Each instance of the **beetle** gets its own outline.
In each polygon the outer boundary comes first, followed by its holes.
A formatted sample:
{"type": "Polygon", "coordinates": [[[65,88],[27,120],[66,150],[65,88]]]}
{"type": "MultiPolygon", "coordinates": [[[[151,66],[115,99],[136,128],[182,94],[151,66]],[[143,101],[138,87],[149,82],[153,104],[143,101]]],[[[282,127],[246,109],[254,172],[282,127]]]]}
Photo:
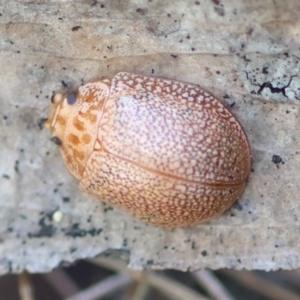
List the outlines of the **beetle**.
{"type": "Polygon", "coordinates": [[[56,143],[59,147],[66,165],[71,173],[79,182],[81,188],[97,198],[123,209],[143,221],[156,225],[172,227],[185,226],[205,222],[219,215],[231,206],[243,192],[250,172],[251,159],[250,148],[246,135],[241,125],[229,110],[211,94],[192,84],[179,81],[120,72],[111,79],[101,79],[82,85],[75,93],[63,94],[55,94],[52,99],[52,107],[45,124],[50,130],[56,143]]]}

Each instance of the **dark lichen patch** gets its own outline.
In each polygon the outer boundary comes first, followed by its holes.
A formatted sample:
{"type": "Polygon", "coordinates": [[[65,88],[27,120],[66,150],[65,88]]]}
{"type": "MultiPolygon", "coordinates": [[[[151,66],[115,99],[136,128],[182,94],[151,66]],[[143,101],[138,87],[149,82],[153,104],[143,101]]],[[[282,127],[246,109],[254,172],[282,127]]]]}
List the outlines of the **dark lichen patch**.
{"type": "Polygon", "coordinates": [[[220,7],[215,7],[214,9],[215,11],[218,15],[223,17],[224,15],[225,17],[225,12],[224,8],[219,6],[220,7]]]}
{"type": "Polygon", "coordinates": [[[14,165],[14,169],[16,173],[19,173],[19,162],[20,161],[16,160],[14,165]]]}
{"type": "Polygon", "coordinates": [[[52,225],[53,218],[53,214],[57,211],[57,208],[48,212],[41,212],[40,215],[42,216],[38,223],[40,225],[40,229],[38,232],[32,233],[28,233],[28,237],[32,238],[35,237],[39,238],[42,237],[49,237],[53,236],[56,232],[57,231],[56,227],[52,225]]]}
{"type": "Polygon", "coordinates": [[[46,219],[50,218],[48,216],[47,214],[46,216],[42,217],[39,222],[40,229],[38,232],[34,233],[28,233],[28,237],[30,238],[37,237],[35,238],[48,237],[52,237],[56,231],[56,228],[51,224],[46,224],[46,219]]]}
{"type": "Polygon", "coordinates": [[[102,228],[97,228],[99,229],[93,228],[91,230],[90,228],[87,232],[88,234],[92,236],[96,236],[100,235],[103,230],[102,228]]]}
{"type": "Polygon", "coordinates": [[[3,173],[2,178],[9,179],[10,179],[10,176],[6,174],[4,174],[3,173]]]}
{"type": "Polygon", "coordinates": [[[207,253],[208,254],[206,250],[202,250],[204,251],[201,251],[201,255],[205,257],[206,255],[207,257],[207,253]]]}
{"type": "Polygon", "coordinates": [[[143,8],[137,8],[136,11],[138,13],[140,13],[144,15],[147,13],[147,9],[143,8]]]}
{"type": "Polygon", "coordinates": [[[234,209],[238,211],[242,211],[243,209],[242,205],[237,201],[233,204],[232,209],[234,209]]]}
{"type": "Polygon", "coordinates": [[[250,36],[250,34],[251,36],[254,31],[254,28],[252,27],[248,27],[246,31],[246,34],[250,36]]]}
{"type": "Polygon", "coordinates": [[[151,259],[149,261],[148,259],[146,263],[148,264],[146,265],[153,265],[154,261],[151,259]]]}
{"type": "MultiPolygon", "coordinates": [[[[63,202],[67,203],[70,202],[70,197],[62,197],[63,202]]],[[[56,189],[55,189],[56,191],[58,190],[56,189]]]]}
{"type": "Polygon", "coordinates": [[[73,253],[77,251],[77,247],[71,247],[70,249],[70,253],[73,253]]]}
{"type": "Polygon", "coordinates": [[[93,236],[97,236],[100,235],[103,230],[102,228],[97,228],[99,229],[94,228],[88,229],[88,230],[80,228],[80,224],[78,223],[74,223],[71,229],[67,231],[65,235],[67,236],[71,236],[75,238],[76,237],[83,237],[87,235],[93,236]]]}
{"type": "Polygon", "coordinates": [[[40,130],[42,130],[44,126],[44,122],[48,119],[46,118],[39,118],[37,122],[37,124],[40,130]]]}
{"type": "Polygon", "coordinates": [[[85,229],[81,229],[79,223],[75,223],[71,226],[73,227],[67,232],[66,231],[66,236],[78,237],[82,237],[86,236],[87,232],[85,229]]]}
{"type": "Polygon", "coordinates": [[[191,248],[193,251],[196,247],[196,242],[194,241],[193,240],[191,244],[191,248]]]}
{"type": "Polygon", "coordinates": [[[247,61],[245,73],[246,75],[246,79],[251,83],[250,89],[254,88],[253,94],[261,95],[269,99],[272,93],[279,101],[282,101],[282,96],[292,100],[299,100],[299,96],[295,89],[295,80],[298,80],[298,76],[297,72],[293,71],[295,66],[300,62],[299,57],[285,53],[284,54],[276,55],[266,60],[258,54],[253,55],[249,54],[246,56],[255,58],[249,64],[247,61]]]}
{"type": "MultiPolygon", "coordinates": [[[[286,97],[287,97],[285,92],[285,88],[286,88],[290,85],[285,86],[281,88],[277,87],[273,87],[272,83],[270,82],[264,82],[260,87],[257,93],[260,94],[261,94],[264,89],[267,88],[269,89],[272,94],[281,93],[286,97]]],[[[257,82],[255,81],[257,80],[253,79],[253,83],[257,82]]]]}
{"type": "Polygon", "coordinates": [[[269,72],[268,71],[268,67],[263,67],[262,72],[264,74],[268,74],[269,72]]]}
{"type": "Polygon", "coordinates": [[[113,207],[109,206],[110,207],[105,207],[104,210],[105,213],[109,211],[113,211],[115,209],[113,207]]]}
{"type": "Polygon", "coordinates": [[[272,157],[272,161],[277,167],[278,168],[279,168],[279,164],[284,164],[284,162],[280,156],[278,155],[273,155],[272,157]]]}
{"type": "Polygon", "coordinates": [[[81,26],[74,26],[73,28],[72,26],[72,31],[79,31],[77,30],[81,29],[83,28],[81,26]]]}

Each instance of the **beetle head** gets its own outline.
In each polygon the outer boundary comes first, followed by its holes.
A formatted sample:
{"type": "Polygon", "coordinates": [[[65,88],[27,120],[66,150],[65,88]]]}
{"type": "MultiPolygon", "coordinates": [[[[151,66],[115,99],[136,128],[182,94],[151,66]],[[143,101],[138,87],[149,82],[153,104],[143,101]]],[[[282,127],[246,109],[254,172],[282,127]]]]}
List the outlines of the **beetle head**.
{"type": "Polygon", "coordinates": [[[77,92],[66,94],[56,94],[51,98],[52,106],[51,106],[48,119],[43,123],[51,132],[53,136],[52,140],[60,147],[64,159],[70,171],[74,177],[80,180],[82,176],[88,159],[92,151],[97,138],[98,124],[103,111],[104,106],[109,94],[110,85],[108,80],[102,80],[86,84],[80,87],[77,92]]]}

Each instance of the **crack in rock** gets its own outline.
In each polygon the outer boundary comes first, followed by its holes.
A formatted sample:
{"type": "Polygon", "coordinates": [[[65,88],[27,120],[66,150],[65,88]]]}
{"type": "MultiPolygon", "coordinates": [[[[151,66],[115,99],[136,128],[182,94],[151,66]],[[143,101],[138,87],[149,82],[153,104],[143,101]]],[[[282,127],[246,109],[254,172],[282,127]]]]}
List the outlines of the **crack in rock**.
{"type": "MultiPolygon", "coordinates": [[[[282,93],[284,97],[287,97],[285,89],[290,86],[291,83],[294,77],[298,77],[296,75],[292,75],[290,78],[289,82],[283,87],[282,88],[274,87],[273,86],[271,82],[264,82],[263,84],[259,85],[259,84],[255,86],[260,86],[259,90],[258,90],[257,94],[261,95],[262,92],[266,87],[267,89],[268,87],[272,94],[277,93],[282,93]]],[[[253,84],[251,81],[251,80],[249,81],[253,84]]]]}

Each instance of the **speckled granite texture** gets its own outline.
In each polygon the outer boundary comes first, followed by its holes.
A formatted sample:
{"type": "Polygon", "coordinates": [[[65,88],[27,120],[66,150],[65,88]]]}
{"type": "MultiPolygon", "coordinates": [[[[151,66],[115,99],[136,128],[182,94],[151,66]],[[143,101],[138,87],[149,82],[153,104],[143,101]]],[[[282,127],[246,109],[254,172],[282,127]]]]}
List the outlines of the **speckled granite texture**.
{"type": "Polygon", "coordinates": [[[300,1],[260,1],[158,1],[154,0],[124,1],[80,1],[75,4],[70,1],[0,1],[0,223],[0,273],[19,272],[24,269],[34,272],[46,272],[63,262],[71,262],[80,258],[92,257],[108,250],[121,250],[127,254],[129,266],[139,268],[150,265],[154,268],[174,268],[183,270],[205,268],[240,268],[270,270],[300,267],[299,219],[300,207],[299,197],[300,141],[299,103],[300,97],[300,23],[299,19],[300,1]],[[164,229],[147,225],[130,217],[126,214],[84,194],[64,166],[58,149],[50,140],[50,133],[41,126],[41,119],[47,116],[51,95],[55,92],[64,92],[74,89],[82,83],[102,76],[111,77],[119,71],[125,71],[174,79],[198,84],[226,103],[241,122],[249,138],[253,156],[253,168],[246,191],[236,204],[222,216],[206,224],[186,228],[164,229]]]}

